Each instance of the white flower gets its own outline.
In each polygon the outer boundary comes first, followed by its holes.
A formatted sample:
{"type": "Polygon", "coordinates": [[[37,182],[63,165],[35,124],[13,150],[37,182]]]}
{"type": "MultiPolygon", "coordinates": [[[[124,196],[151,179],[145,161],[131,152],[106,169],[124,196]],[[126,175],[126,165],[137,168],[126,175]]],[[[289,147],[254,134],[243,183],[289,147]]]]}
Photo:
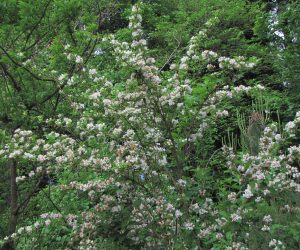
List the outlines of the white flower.
{"type": "Polygon", "coordinates": [[[285,127],[285,130],[289,132],[290,131],[294,129],[295,129],[296,125],[293,121],[291,121],[287,123],[285,127]]]}
{"type": "Polygon", "coordinates": [[[177,219],[183,215],[183,213],[178,210],[175,211],[175,216],[177,219]]]}
{"type": "Polygon", "coordinates": [[[112,207],[111,212],[113,212],[113,213],[121,211],[121,206],[119,205],[117,206],[112,207]]]}
{"type": "Polygon", "coordinates": [[[255,63],[248,63],[247,66],[249,68],[253,68],[255,65],[255,63]]]}
{"type": "Polygon", "coordinates": [[[132,12],[137,12],[138,10],[137,6],[135,5],[133,5],[132,10],[132,12]]]}
{"type": "Polygon", "coordinates": [[[103,101],[103,105],[106,106],[110,106],[112,102],[112,101],[108,99],[104,99],[103,101]]]}
{"type": "Polygon", "coordinates": [[[26,232],[31,233],[32,231],[32,227],[30,226],[26,226],[25,228],[26,232]]]}
{"type": "Polygon", "coordinates": [[[16,176],[16,181],[17,183],[24,180],[26,177],[24,176],[18,176],[17,178],[16,176]]]}
{"type": "MultiPolygon", "coordinates": [[[[147,41],[145,39],[141,39],[139,42],[140,42],[140,44],[144,45],[145,46],[147,44],[147,41]]],[[[153,62],[153,60],[152,61],[153,64],[156,61],[154,60],[154,62],[153,62]]],[[[152,58],[152,59],[154,59],[152,58]]]]}
{"type": "Polygon", "coordinates": [[[240,165],[237,167],[237,169],[239,172],[243,172],[245,170],[244,166],[240,165]]]}
{"type": "Polygon", "coordinates": [[[41,225],[40,224],[39,222],[35,222],[34,225],[35,228],[37,228],[41,225]]]}
{"type": "Polygon", "coordinates": [[[29,159],[33,159],[34,157],[35,156],[29,153],[25,152],[24,154],[24,158],[29,159]]]}
{"type": "Polygon", "coordinates": [[[177,182],[179,186],[184,187],[186,185],[186,181],[182,179],[179,179],[177,182]]]}
{"type": "Polygon", "coordinates": [[[22,234],[24,230],[24,228],[22,227],[18,229],[17,232],[18,234],[22,234]]]}
{"type": "Polygon", "coordinates": [[[64,80],[66,78],[66,74],[61,74],[58,79],[60,81],[64,80]]]}
{"type": "Polygon", "coordinates": [[[268,215],[264,216],[263,221],[267,223],[273,222],[272,221],[271,215],[268,215]]]}
{"type": "Polygon", "coordinates": [[[182,63],[181,65],[180,63],[179,69],[185,70],[188,69],[188,65],[186,63],[182,63]]]}
{"type": "Polygon", "coordinates": [[[258,203],[262,200],[262,196],[261,198],[260,196],[256,198],[255,201],[257,203],[258,203]]]}
{"type": "Polygon", "coordinates": [[[104,54],[104,52],[101,48],[97,48],[94,53],[94,55],[98,56],[99,55],[104,54]]]}
{"type": "Polygon", "coordinates": [[[173,64],[170,65],[170,69],[173,70],[177,67],[177,65],[173,63],[173,64]]]}
{"type": "Polygon", "coordinates": [[[46,227],[47,226],[50,225],[51,222],[48,218],[45,222],[46,227]]]}
{"type": "Polygon", "coordinates": [[[251,192],[251,187],[252,186],[248,185],[246,190],[244,192],[243,197],[247,199],[250,199],[253,195],[252,190],[251,192]]]}
{"type": "Polygon", "coordinates": [[[97,100],[99,96],[100,97],[101,96],[100,91],[99,93],[98,91],[94,93],[89,96],[90,99],[93,100],[97,100]]]}
{"type": "Polygon", "coordinates": [[[91,75],[91,76],[96,74],[97,73],[96,69],[90,69],[89,71],[89,75],[91,75]]]}
{"type": "Polygon", "coordinates": [[[236,222],[242,219],[242,217],[237,213],[233,213],[235,214],[231,214],[231,218],[233,222],[236,222]]]}
{"type": "Polygon", "coordinates": [[[278,141],[282,141],[280,140],[282,139],[280,134],[276,134],[275,137],[275,139],[278,143],[278,141]]]}
{"type": "Polygon", "coordinates": [[[230,59],[229,62],[231,64],[236,64],[236,60],[234,59],[230,59]]]}
{"type": "Polygon", "coordinates": [[[165,155],[163,158],[158,160],[158,164],[161,166],[163,166],[167,165],[167,160],[165,155]]]}
{"type": "MultiPolygon", "coordinates": [[[[147,64],[151,64],[155,63],[155,59],[153,58],[147,58],[146,62],[147,64]]],[[[141,39],[140,41],[142,41],[141,39]]]]}
{"type": "Polygon", "coordinates": [[[38,155],[37,160],[37,161],[42,162],[44,162],[46,160],[46,156],[44,155],[38,155]]]}
{"type": "Polygon", "coordinates": [[[207,67],[208,70],[212,70],[216,67],[212,64],[208,64],[207,67]]]}
{"type": "Polygon", "coordinates": [[[283,244],[282,243],[280,240],[272,239],[269,243],[269,247],[275,247],[275,249],[280,249],[278,248],[277,247],[283,244]]]}
{"type": "Polygon", "coordinates": [[[219,240],[223,238],[223,234],[221,233],[217,233],[216,236],[217,239],[219,240]]]}
{"type": "Polygon", "coordinates": [[[82,63],[83,62],[83,58],[79,56],[76,56],[75,62],[78,63],[82,63]]]}
{"type": "Polygon", "coordinates": [[[174,210],[174,206],[172,204],[168,203],[166,207],[167,210],[169,211],[173,211],[174,210]]]}
{"type": "Polygon", "coordinates": [[[183,226],[185,229],[192,231],[194,229],[195,225],[193,223],[189,222],[185,222],[183,226]]]}
{"type": "Polygon", "coordinates": [[[216,116],[219,117],[228,116],[229,114],[227,110],[222,110],[224,111],[218,111],[216,112],[216,116]]]}
{"type": "Polygon", "coordinates": [[[270,231],[270,227],[266,225],[264,225],[261,229],[261,230],[266,232],[269,231],[270,231]]]}
{"type": "Polygon", "coordinates": [[[236,200],[236,193],[235,192],[231,192],[228,196],[228,200],[232,202],[235,202],[236,200]]]}
{"type": "Polygon", "coordinates": [[[132,31],[132,35],[133,37],[137,37],[138,36],[138,32],[134,31],[133,33],[132,31]]]}

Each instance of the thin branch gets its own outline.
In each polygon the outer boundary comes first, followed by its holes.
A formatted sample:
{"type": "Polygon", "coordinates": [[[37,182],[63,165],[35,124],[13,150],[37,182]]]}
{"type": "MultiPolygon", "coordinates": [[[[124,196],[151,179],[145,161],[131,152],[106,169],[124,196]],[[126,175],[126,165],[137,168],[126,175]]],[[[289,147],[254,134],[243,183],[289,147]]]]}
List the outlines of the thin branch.
{"type": "Polygon", "coordinates": [[[56,83],[57,82],[53,79],[48,79],[42,78],[38,76],[31,71],[27,68],[22,65],[13,59],[11,55],[0,45],[0,48],[4,53],[10,60],[12,63],[19,67],[23,69],[27,72],[34,78],[37,80],[44,81],[48,81],[56,83]]]}
{"type": "Polygon", "coordinates": [[[160,73],[168,63],[172,60],[173,56],[180,46],[180,42],[178,45],[170,55],[166,62],[164,64],[159,70],[158,73],[160,73]]]}
{"type": "Polygon", "coordinates": [[[205,168],[209,167],[208,166],[208,165],[213,158],[214,155],[220,150],[222,149],[220,148],[216,150],[215,150],[211,156],[206,164],[205,168]]]}
{"type": "MultiPolygon", "coordinates": [[[[42,188],[42,191],[47,199],[48,199],[57,211],[62,215],[62,211],[61,210],[54,202],[48,194],[47,196],[47,194],[42,188]]],[[[67,220],[62,216],[62,218],[66,224],[68,224],[67,220]]]]}
{"type": "Polygon", "coordinates": [[[15,79],[10,73],[7,68],[5,64],[1,63],[0,62],[1,67],[3,70],[5,75],[12,81],[13,85],[17,92],[20,92],[21,90],[21,88],[19,84],[15,79]]]}
{"type": "Polygon", "coordinates": [[[30,31],[31,32],[27,35],[26,40],[24,47],[26,46],[29,39],[34,31],[39,25],[45,16],[46,14],[47,9],[49,6],[52,0],[49,0],[46,4],[46,5],[42,14],[38,21],[33,27],[30,31]]]}
{"type": "Polygon", "coordinates": [[[30,193],[23,201],[23,202],[19,204],[16,210],[16,211],[18,214],[21,209],[23,210],[20,212],[24,211],[24,210],[28,204],[28,203],[32,197],[33,197],[37,190],[40,186],[43,180],[44,176],[45,175],[42,175],[39,180],[36,184],[35,186],[30,193]]]}

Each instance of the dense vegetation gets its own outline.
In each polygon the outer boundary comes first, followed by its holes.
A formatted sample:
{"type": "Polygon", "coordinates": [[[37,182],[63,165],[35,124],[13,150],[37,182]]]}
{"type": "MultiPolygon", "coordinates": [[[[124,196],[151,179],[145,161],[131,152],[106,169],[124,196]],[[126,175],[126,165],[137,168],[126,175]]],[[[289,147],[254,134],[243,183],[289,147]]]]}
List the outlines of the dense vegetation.
{"type": "Polygon", "coordinates": [[[3,249],[211,249],[217,250],[300,249],[300,131],[300,65],[300,14],[300,3],[296,0],[150,0],[139,1],[117,0],[1,0],[0,5],[0,245],[3,249]]]}

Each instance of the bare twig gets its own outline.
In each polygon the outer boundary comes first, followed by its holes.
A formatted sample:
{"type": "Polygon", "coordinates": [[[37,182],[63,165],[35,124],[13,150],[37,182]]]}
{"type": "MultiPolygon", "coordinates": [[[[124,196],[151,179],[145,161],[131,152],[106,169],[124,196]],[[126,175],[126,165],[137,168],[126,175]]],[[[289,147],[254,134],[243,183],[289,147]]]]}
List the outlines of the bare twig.
{"type": "Polygon", "coordinates": [[[171,53],[169,57],[162,67],[160,68],[158,72],[160,73],[167,64],[172,60],[173,56],[180,46],[180,43],[179,43],[172,53],[171,53]]]}

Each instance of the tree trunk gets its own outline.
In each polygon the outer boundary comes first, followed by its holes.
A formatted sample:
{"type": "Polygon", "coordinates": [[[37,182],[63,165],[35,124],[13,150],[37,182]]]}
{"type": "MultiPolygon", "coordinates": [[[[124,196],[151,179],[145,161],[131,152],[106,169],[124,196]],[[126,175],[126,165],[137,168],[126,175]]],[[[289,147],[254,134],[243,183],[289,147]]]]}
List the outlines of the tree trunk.
{"type": "MultiPolygon", "coordinates": [[[[17,187],[16,179],[17,175],[17,165],[15,160],[10,160],[8,164],[8,165],[10,169],[10,208],[11,212],[9,224],[9,235],[15,233],[17,224],[17,202],[18,198],[17,187]]],[[[9,240],[9,241],[4,248],[5,249],[9,250],[13,250],[15,249],[14,244],[14,240],[9,240]]]]}

